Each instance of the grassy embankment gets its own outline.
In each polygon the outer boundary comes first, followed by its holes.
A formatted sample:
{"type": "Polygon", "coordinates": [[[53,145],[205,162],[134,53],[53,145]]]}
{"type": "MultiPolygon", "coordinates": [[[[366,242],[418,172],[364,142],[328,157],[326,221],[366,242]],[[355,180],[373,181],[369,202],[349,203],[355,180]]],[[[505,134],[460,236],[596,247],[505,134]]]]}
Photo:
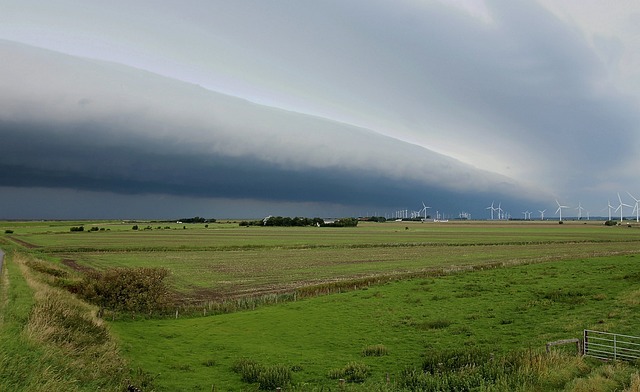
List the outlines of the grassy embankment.
{"type": "MultiPolygon", "coordinates": [[[[11,251],[6,254],[1,276],[0,293],[0,386],[1,391],[93,391],[97,390],[112,391],[126,391],[128,386],[143,379],[143,374],[131,378],[127,363],[121,356],[117,345],[104,322],[95,318],[93,309],[65,291],[51,287],[46,281],[46,275],[42,275],[36,271],[45,269],[64,273],[24,254],[11,251]]],[[[8,250],[6,242],[1,248],[8,250]]]]}

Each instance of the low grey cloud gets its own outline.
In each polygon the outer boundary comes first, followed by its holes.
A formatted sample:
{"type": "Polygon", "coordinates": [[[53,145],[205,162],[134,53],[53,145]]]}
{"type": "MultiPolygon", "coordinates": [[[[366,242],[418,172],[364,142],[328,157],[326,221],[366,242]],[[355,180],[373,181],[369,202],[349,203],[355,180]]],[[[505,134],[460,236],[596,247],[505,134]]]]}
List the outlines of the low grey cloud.
{"type": "Polygon", "coordinates": [[[255,199],[276,202],[305,202],[383,206],[401,205],[425,198],[446,200],[448,194],[472,201],[469,192],[513,195],[521,186],[505,177],[482,171],[419,147],[364,129],[319,118],[266,107],[125,67],[70,57],[3,41],[0,51],[7,61],[0,66],[2,81],[0,132],[3,142],[0,150],[0,184],[12,187],[66,188],[131,194],[170,194],[190,197],[255,199]],[[25,80],[33,86],[27,90],[19,88],[25,80]]]}
{"type": "Polygon", "coordinates": [[[13,3],[0,17],[0,76],[0,133],[3,137],[1,186],[70,188],[135,195],[166,194],[203,198],[248,199],[277,203],[315,203],[401,207],[424,198],[440,200],[443,208],[483,212],[492,199],[510,200],[515,209],[553,208],[555,197],[599,209],[618,192],[631,191],[638,162],[638,100],[640,92],[623,78],[629,74],[629,41],[607,29],[589,30],[553,13],[545,1],[502,2],[426,1],[341,1],[305,2],[244,0],[220,1],[87,3],[82,9],[65,0],[52,7],[28,0],[13,3]]]}

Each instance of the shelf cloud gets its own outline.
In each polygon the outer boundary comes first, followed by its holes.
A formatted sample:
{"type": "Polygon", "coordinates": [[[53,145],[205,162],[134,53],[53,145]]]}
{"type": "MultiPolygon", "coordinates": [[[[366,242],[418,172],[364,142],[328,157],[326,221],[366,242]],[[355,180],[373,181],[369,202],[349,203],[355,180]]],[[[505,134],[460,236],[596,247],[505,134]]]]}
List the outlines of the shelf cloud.
{"type": "Polygon", "coordinates": [[[0,21],[0,202],[10,207],[0,217],[120,216],[137,213],[156,217],[186,213],[256,217],[277,211],[284,215],[385,213],[401,208],[418,209],[423,201],[453,215],[464,209],[482,217],[492,200],[501,200],[519,217],[520,211],[553,208],[556,198],[600,211],[619,192],[640,193],[632,186],[638,161],[638,99],[640,91],[640,48],[633,37],[640,33],[630,16],[640,8],[629,5],[613,8],[595,25],[593,16],[603,12],[592,5],[577,15],[569,2],[565,6],[548,1],[526,1],[515,4],[492,1],[370,1],[301,3],[241,0],[232,2],[188,0],[185,4],[139,2],[91,3],[81,8],[66,0],[53,7],[25,0],[4,11],[0,21]]]}
{"type": "Polygon", "coordinates": [[[423,148],[366,129],[316,117],[263,106],[135,69],[63,55],[12,43],[0,43],[0,52],[6,61],[0,67],[4,79],[2,85],[0,130],[3,140],[0,161],[2,185],[13,187],[65,188],[125,194],[165,194],[190,197],[254,199],[275,202],[305,202],[342,204],[391,205],[434,192],[459,193],[514,193],[522,188],[506,177],[479,170],[423,148]],[[23,89],[23,80],[28,80],[31,88],[23,89]]]}

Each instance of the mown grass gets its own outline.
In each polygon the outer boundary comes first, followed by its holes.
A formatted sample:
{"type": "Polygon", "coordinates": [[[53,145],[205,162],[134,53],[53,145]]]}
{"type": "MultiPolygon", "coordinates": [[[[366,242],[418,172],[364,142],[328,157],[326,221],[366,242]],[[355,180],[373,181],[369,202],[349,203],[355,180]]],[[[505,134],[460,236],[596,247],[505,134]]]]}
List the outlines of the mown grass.
{"type": "MultiPolygon", "coordinates": [[[[389,373],[390,383],[400,382],[407,369],[420,369],[427,354],[445,352],[452,348],[476,350],[498,356],[525,350],[543,362],[545,342],[580,336],[585,328],[636,334],[640,316],[636,307],[627,305],[623,300],[636,290],[624,277],[637,269],[636,257],[622,256],[575,260],[462,273],[436,278],[394,282],[361,290],[260,308],[254,311],[188,319],[117,322],[112,325],[122,340],[124,350],[136,364],[158,376],[156,382],[164,390],[209,390],[213,384],[219,390],[238,390],[247,386],[232,370],[234,361],[244,357],[269,366],[279,364],[302,369],[292,374],[291,384],[295,386],[337,386],[328,374],[339,374],[336,370],[353,362],[362,363],[369,368],[364,384],[385,385],[389,373]],[[362,347],[383,344],[389,354],[381,356],[362,356],[362,347]],[[585,293],[583,301],[567,301],[564,296],[548,295],[563,291],[585,293]],[[175,371],[179,363],[186,370],[175,371]],[[459,295],[469,291],[479,295],[459,295]]],[[[566,368],[570,369],[558,376],[547,369],[531,390],[547,390],[545,384],[561,389],[576,382],[578,378],[593,379],[601,364],[581,360],[566,368]]],[[[632,367],[615,381],[616,388],[627,387],[634,371],[632,367]]]]}

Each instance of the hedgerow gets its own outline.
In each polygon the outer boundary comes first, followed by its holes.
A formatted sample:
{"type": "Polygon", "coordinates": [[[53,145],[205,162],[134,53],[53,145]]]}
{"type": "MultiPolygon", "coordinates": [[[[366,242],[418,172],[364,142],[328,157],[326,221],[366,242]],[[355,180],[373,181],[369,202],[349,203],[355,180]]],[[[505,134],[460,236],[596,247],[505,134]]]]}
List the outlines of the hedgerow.
{"type": "Polygon", "coordinates": [[[170,295],[168,289],[163,279],[169,274],[169,270],[164,268],[142,268],[118,268],[101,271],[89,271],[77,288],[78,295],[100,307],[100,315],[106,310],[131,312],[134,316],[136,312],[150,314],[155,311],[163,311],[170,295]]]}

